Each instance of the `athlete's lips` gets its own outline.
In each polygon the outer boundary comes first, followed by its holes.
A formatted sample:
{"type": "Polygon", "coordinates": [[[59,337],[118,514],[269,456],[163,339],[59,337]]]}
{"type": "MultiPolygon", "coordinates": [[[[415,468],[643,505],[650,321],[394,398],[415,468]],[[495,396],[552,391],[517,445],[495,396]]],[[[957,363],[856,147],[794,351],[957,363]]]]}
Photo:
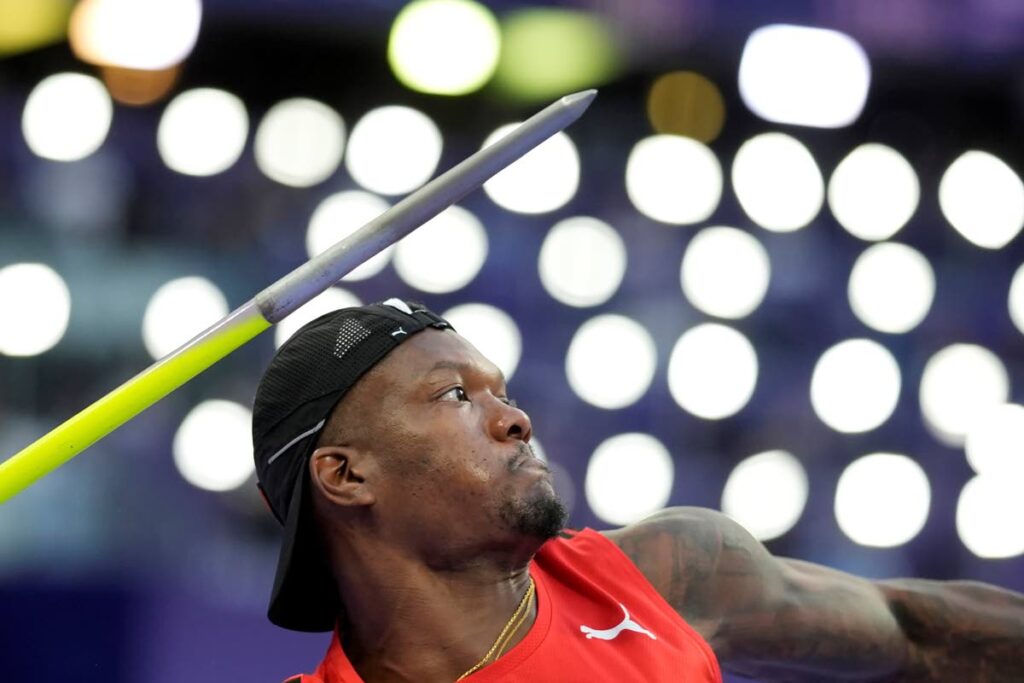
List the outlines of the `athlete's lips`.
{"type": "Polygon", "coordinates": [[[534,454],[532,449],[527,443],[522,443],[519,448],[517,454],[509,464],[509,469],[513,471],[523,468],[529,468],[540,469],[546,472],[550,471],[547,465],[534,454]]]}

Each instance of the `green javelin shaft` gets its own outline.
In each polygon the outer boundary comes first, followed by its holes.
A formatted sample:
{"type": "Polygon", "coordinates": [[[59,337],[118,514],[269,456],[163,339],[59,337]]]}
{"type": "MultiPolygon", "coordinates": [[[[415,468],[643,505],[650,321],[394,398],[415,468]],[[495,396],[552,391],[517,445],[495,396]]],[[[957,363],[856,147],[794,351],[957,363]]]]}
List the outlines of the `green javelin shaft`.
{"type": "Polygon", "coordinates": [[[0,504],[6,501],[64,463],[283,318],[333,284],[350,271],[444,210],[546,139],[579,118],[597,94],[592,90],[565,96],[521,124],[507,136],[472,155],[355,232],[278,280],[220,321],[0,464],[0,504]]]}

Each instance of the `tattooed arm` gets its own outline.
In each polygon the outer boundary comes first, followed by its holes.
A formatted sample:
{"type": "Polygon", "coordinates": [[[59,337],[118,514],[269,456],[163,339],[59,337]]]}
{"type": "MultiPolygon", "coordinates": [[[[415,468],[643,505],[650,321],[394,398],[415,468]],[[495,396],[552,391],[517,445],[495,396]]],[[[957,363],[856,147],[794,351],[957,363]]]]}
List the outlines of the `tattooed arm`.
{"type": "Polygon", "coordinates": [[[737,673],[782,681],[845,680],[995,682],[1024,680],[1024,595],[975,582],[940,582],[908,579],[873,582],[815,564],[774,557],[743,528],[721,513],[699,508],[673,508],[635,525],[605,534],[629,556],[667,601],[708,640],[724,667],[737,673]]]}

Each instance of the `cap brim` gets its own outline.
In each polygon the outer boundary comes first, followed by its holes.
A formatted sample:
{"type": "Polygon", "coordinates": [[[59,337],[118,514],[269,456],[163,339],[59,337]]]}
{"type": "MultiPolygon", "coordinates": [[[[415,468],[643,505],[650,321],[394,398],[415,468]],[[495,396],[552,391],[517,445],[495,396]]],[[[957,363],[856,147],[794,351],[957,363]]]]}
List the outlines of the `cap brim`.
{"type": "Polygon", "coordinates": [[[285,522],[284,533],[268,613],[269,620],[276,625],[291,630],[306,632],[326,632],[334,629],[340,606],[336,587],[320,550],[308,492],[310,485],[308,472],[304,468],[296,480],[285,522]]]}

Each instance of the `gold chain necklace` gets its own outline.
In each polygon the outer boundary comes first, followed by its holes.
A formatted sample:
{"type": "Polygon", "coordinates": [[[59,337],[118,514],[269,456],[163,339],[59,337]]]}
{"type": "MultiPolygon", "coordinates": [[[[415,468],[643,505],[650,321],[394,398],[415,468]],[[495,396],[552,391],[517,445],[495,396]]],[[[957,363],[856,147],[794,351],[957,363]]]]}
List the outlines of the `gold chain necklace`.
{"type": "Polygon", "coordinates": [[[474,673],[484,666],[493,655],[496,659],[501,653],[505,647],[524,622],[528,613],[527,607],[530,603],[535,591],[534,579],[530,577],[528,588],[517,608],[499,635],[483,658],[456,679],[461,680],[474,673]]]}

